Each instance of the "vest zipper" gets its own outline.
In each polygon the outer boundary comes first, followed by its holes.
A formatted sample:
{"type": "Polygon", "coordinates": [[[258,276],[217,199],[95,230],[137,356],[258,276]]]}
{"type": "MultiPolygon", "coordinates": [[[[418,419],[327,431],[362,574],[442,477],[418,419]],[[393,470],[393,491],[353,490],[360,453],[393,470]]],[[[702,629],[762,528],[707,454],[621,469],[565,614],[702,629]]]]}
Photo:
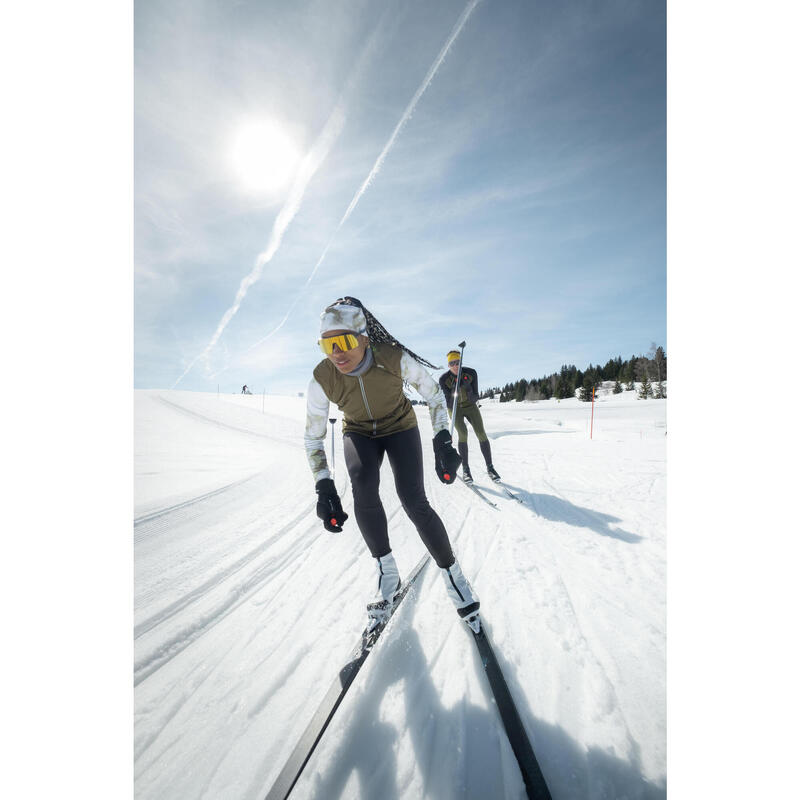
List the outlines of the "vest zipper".
{"type": "Polygon", "coordinates": [[[368,403],[364,385],[363,382],[362,377],[358,375],[358,379],[362,395],[369,418],[373,420],[373,436],[376,432],[376,421],[374,418],[368,403]]]}

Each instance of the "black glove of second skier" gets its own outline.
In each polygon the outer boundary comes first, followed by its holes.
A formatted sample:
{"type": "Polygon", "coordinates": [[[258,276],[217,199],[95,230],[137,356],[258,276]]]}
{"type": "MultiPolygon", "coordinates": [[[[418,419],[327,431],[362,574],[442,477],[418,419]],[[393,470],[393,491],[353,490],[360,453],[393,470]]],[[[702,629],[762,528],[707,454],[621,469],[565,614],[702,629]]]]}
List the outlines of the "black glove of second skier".
{"type": "Polygon", "coordinates": [[[437,475],[441,481],[447,484],[453,483],[456,479],[456,474],[458,469],[461,464],[461,458],[452,445],[452,441],[448,430],[442,430],[433,438],[433,445],[435,457],[435,466],[437,475]]]}
{"type": "Polygon", "coordinates": [[[348,519],[348,515],[344,512],[333,480],[328,478],[319,480],[316,484],[317,499],[317,516],[321,519],[326,530],[332,532],[341,532],[342,524],[348,519]]]}

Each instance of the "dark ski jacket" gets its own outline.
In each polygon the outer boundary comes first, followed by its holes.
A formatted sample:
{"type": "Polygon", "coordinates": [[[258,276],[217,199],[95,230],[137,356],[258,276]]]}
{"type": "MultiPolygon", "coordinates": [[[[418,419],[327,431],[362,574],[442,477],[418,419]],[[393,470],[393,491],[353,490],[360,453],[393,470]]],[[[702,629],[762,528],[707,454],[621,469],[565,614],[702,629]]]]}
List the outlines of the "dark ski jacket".
{"type": "MultiPolygon", "coordinates": [[[[479,398],[478,379],[477,373],[474,369],[462,366],[461,371],[461,385],[459,391],[459,395],[458,404],[459,408],[470,406],[476,404],[479,398]]],[[[444,393],[448,410],[452,411],[453,403],[453,394],[456,382],[456,377],[449,370],[439,378],[439,384],[444,393]]]]}

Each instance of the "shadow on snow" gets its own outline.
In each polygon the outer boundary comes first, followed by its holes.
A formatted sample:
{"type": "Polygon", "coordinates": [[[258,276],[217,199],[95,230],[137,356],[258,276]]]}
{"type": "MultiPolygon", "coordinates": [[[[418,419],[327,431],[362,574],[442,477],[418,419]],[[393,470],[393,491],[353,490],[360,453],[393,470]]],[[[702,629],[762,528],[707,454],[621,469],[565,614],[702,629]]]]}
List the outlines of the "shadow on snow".
{"type": "MultiPolygon", "coordinates": [[[[524,784],[494,704],[485,709],[463,700],[447,709],[430,677],[430,669],[416,631],[408,628],[384,641],[373,656],[380,661],[370,673],[365,689],[358,697],[336,751],[326,760],[330,768],[314,776],[308,795],[316,800],[342,798],[352,773],[356,773],[359,797],[367,799],[398,800],[414,795],[439,800],[462,798],[525,798],[524,784]],[[392,685],[404,683],[404,691],[386,699],[396,716],[398,703],[403,702],[402,714],[423,786],[412,789],[398,773],[397,751],[405,745],[399,729],[381,719],[380,707],[392,685]]],[[[587,749],[557,726],[536,719],[517,687],[515,669],[497,652],[498,657],[554,800],[580,798],[625,798],[629,800],[661,800],[666,797],[666,785],[656,786],[642,776],[637,756],[632,764],[594,746],[587,749]]],[[[479,674],[488,699],[492,696],[476,648],[472,648],[471,668],[479,674]]]]}
{"type": "Polygon", "coordinates": [[[509,436],[519,436],[538,435],[560,433],[575,433],[575,430],[568,428],[561,428],[553,430],[537,429],[533,430],[529,429],[521,430],[505,430],[491,433],[487,433],[487,435],[490,440],[494,440],[509,436]]]}
{"type": "MultiPolygon", "coordinates": [[[[612,523],[617,523],[622,520],[614,516],[576,505],[562,498],[547,494],[528,492],[504,480],[503,483],[540,517],[555,522],[561,522],[576,527],[584,527],[600,535],[620,540],[627,543],[638,543],[644,538],[640,535],[611,527],[612,523]]],[[[479,485],[479,489],[484,492],[490,492],[502,498],[507,497],[504,493],[492,486],[479,485]]]]}

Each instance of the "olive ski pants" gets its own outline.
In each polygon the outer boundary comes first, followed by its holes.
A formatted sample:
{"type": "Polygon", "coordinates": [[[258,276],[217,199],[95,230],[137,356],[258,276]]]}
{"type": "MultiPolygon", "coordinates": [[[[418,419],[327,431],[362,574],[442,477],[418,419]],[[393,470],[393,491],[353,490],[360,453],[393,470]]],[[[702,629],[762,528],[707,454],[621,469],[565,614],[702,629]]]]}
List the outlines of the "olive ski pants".
{"type": "Polygon", "coordinates": [[[458,435],[459,442],[466,442],[468,437],[468,433],[465,420],[469,421],[480,443],[488,440],[488,436],[485,431],[481,413],[477,406],[473,404],[464,407],[458,406],[456,413],[456,417],[454,427],[458,435]]]}
{"type": "Polygon", "coordinates": [[[458,435],[458,450],[465,468],[469,470],[468,447],[468,433],[465,420],[469,421],[478,439],[481,451],[487,466],[492,464],[491,447],[484,426],[481,414],[477,405],[468,405],[464,407],[458,405],[454,427],[458,435]]]}
{"type": "Polygon", "coordinates": [[[391,551],[386,514],[379,495],[380,468],[386,453],[394,476],[396,490],[404,510],[415,526],[421,539],[439,567],[451,567],[455,560],[447,532],[440,518],[430,505],[424,490],[422,450],[419,428],[415,428],[382,437],[371,437],[355,433],[345,433],[343,439],[344,457],[351,480],[356,521],[373,558],[383,557],[391,551]]]}

